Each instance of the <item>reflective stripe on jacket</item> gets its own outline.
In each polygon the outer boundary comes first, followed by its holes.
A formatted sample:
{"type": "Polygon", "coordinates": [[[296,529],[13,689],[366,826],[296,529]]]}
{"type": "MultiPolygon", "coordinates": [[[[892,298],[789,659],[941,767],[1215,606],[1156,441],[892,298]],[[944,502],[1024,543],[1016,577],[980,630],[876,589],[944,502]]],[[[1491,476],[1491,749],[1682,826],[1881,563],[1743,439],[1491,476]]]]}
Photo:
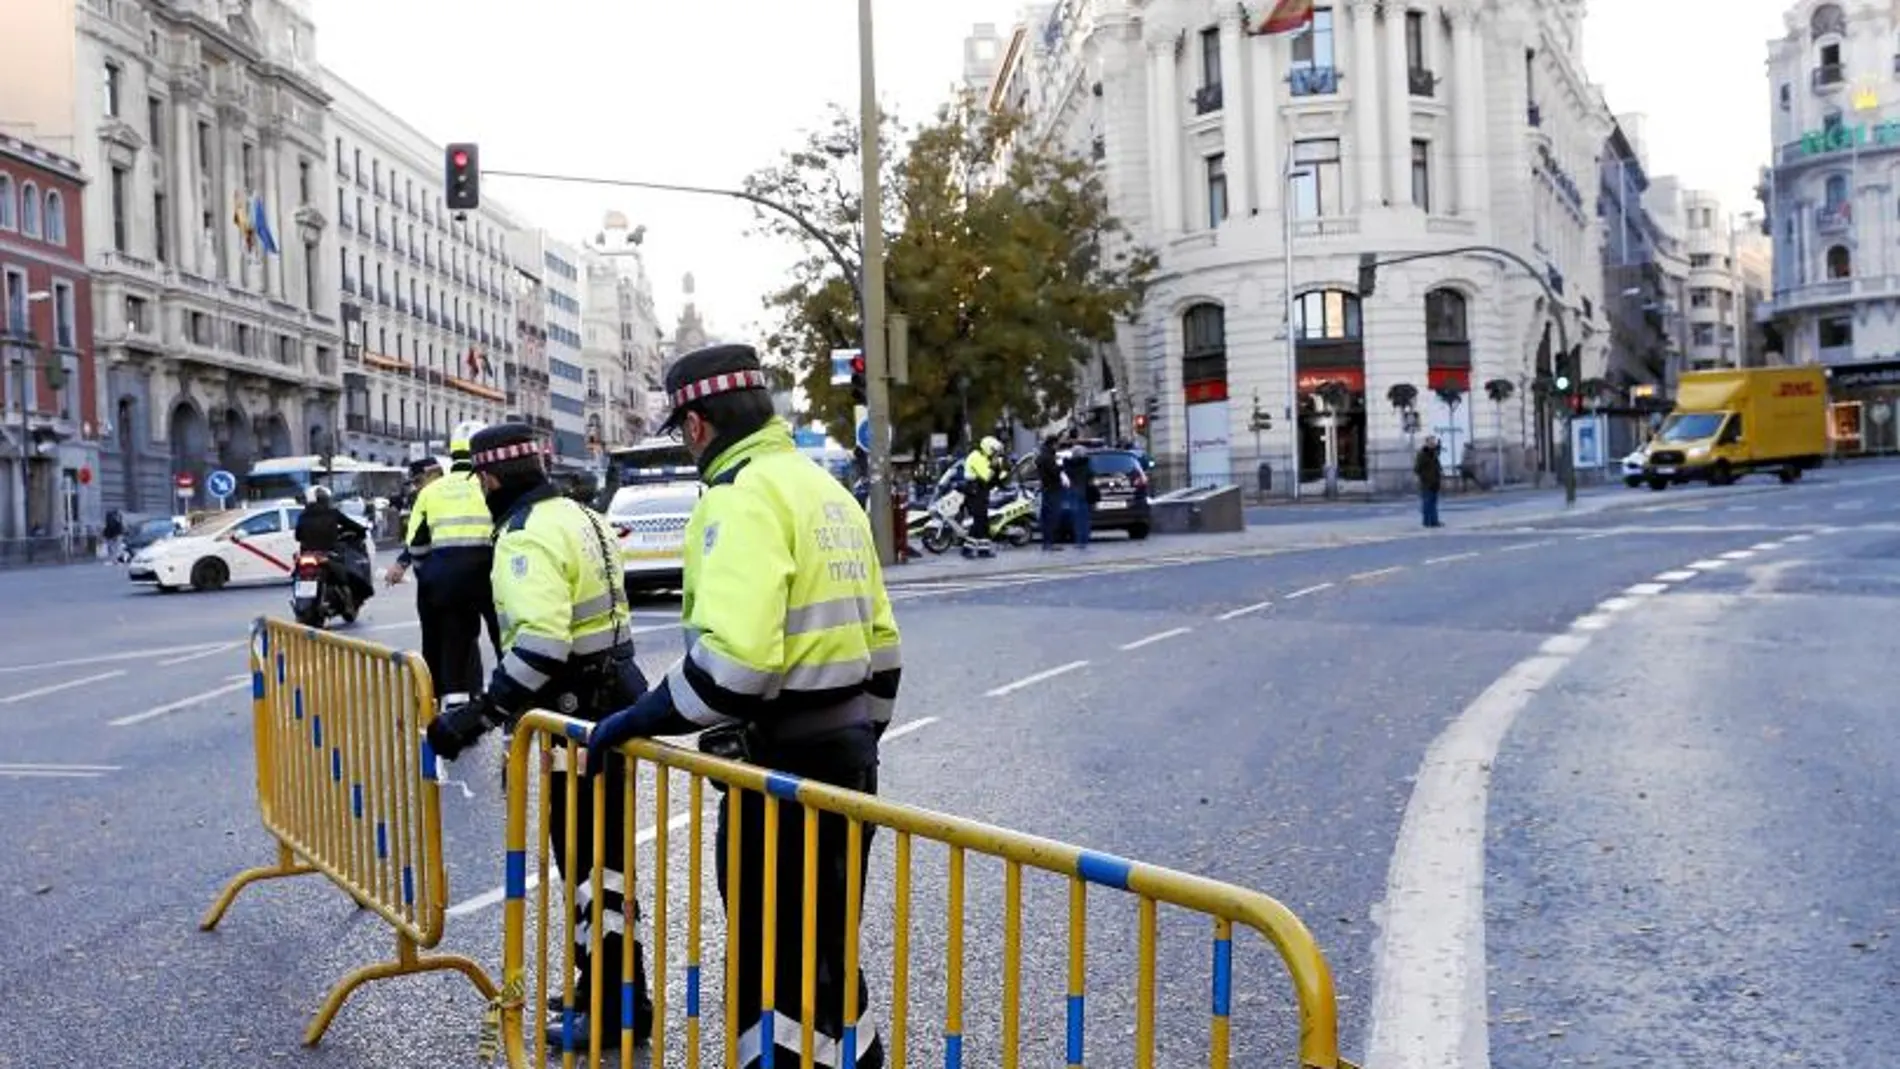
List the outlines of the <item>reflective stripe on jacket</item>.
{"type": "Polygon", "coordinates": [[[493,544],[493,523],[481,485],[473,472],[452,472],[433,481],[416,495],[404,538],[410,558],[420,558],[436,550],[475,548],[486,549],[493,544]]]}
{"type": "Polygon", "coordinates": [[[503,655],[491,679],[490,694],[502,709],[515,713],[527,708],[545,685],[562,676],[570,660],[606,653],[632,636],[613,530],[601,516],[548,487],[539,491],[510,517],[497,536],[491,579],[495,606],[502,633],[503,655]]]}
{"type": "Polygon", "coordinates": [[[688,653],[669,673],[668,686],[680,714],[707,727],[736,720],[755,721],[768,730],[787,727],[802,714],[826,712],[832,724],[889,722],[901,670],[900,640],[865,511],[844,486],[796,450],[788,426],[776,418],[720,455],[706,475],[710,487],[700,498],[688,526],[683,553],[683,616],[688,653]]]}

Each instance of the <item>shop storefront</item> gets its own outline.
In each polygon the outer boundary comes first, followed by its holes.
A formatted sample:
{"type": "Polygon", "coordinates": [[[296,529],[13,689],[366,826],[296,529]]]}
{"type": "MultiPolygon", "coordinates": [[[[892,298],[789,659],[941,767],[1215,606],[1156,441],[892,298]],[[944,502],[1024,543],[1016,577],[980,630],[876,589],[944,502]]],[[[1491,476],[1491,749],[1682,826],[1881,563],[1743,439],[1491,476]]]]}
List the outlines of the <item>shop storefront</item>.
{"type": "Polygon", "coordinates": [[[1829,437],[1836,456],[1858,456],[1900,453],[1900,358],[1829,367],[1829,437]]]}

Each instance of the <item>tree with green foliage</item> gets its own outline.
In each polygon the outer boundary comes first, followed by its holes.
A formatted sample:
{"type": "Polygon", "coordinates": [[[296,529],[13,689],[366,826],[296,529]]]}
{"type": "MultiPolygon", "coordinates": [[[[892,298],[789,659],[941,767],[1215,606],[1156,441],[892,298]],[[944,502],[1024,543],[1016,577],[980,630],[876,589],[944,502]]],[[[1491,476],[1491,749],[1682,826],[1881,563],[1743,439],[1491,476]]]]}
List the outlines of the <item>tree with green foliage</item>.
{"type": "MultiPolygon", "coordinates": [[[[1080,364],[1137,309],[1156,260],[1134,244],[1109,206],[1096,166],[1026,140],[1020,115],[991,113],[968,96],[946,107],[901,150],[886,149],[887,310],[908,316],[909,383],[891,390],[896,448],[920,449],[935,431],[963,441],[966,427],[978,437],[1006,415],[1032,427],[1049,423],[1072,410],[1080,364]]],[[[766,344],[775,362],[790,369],[807,396],[809,414],[833,428],[852,427],[849,390],[830,385],[829,350],[858,346],[860,316],[854,284],[821,243],[790,221],[761,212],[762,233],[795,241],[804,252],[788,284],[765,301],[781,318],[766,344]]],[[[747,191],[788,205],[821,228],[857,269],[862,234],[855,124],[842,112],[777,165],[748,178],[747,191]]],[[[895,122],[882,133],[887,147],[902,135],[895,122]]]]}

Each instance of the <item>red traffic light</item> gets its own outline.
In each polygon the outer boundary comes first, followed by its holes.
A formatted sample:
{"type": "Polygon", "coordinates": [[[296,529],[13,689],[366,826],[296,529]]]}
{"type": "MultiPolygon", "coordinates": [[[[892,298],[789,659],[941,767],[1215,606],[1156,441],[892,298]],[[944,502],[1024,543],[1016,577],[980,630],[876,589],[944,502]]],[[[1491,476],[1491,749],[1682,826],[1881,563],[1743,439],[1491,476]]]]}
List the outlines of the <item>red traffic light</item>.
{"type": "Polygon", "coordinates": [[[469,161],[468,154],[464,151],[458,150],[453,153],[451,158],[454,166],[458,168],[466,167],[469,161]]]}
{"type": "Polygon", "coordinates": [[[1144,414],[1136,414],[1134,417],[1134,428],[1137,433],[1145,433],[1148,426],[1148,417],[1144,414]]]}
{"type": "Polygon", "coordinates": [[[851,367],[853,375],[863,375],[865,372],[865,358],[861,354],[851,358],[851,367]]]}

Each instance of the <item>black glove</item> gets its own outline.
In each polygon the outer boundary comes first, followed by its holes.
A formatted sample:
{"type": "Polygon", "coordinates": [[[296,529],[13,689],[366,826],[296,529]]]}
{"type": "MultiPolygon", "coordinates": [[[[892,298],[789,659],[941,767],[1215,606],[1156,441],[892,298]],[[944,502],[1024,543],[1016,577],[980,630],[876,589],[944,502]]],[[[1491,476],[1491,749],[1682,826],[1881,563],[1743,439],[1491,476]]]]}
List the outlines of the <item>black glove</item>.
{"type": "Polygon", "coordinates": [[[604,769],[607,756],[621,744],[635,738],[648,738],[658,735],[684,734],[698,728],[676,711],[667,680],[663,679],[659,686],[642,694],[633,704],[606,717],[592,727],[586,745],[586,774],[596,776],[604,769]]]}
{"type": "Polygon", "coordinates": [[[454,761],[464,749],[478,741],[487,730],[501,719],[484,696],[478,696],[468,702],[446,708],[429,722],[426,733],[427,742],[441,759],[454,761]]]}

